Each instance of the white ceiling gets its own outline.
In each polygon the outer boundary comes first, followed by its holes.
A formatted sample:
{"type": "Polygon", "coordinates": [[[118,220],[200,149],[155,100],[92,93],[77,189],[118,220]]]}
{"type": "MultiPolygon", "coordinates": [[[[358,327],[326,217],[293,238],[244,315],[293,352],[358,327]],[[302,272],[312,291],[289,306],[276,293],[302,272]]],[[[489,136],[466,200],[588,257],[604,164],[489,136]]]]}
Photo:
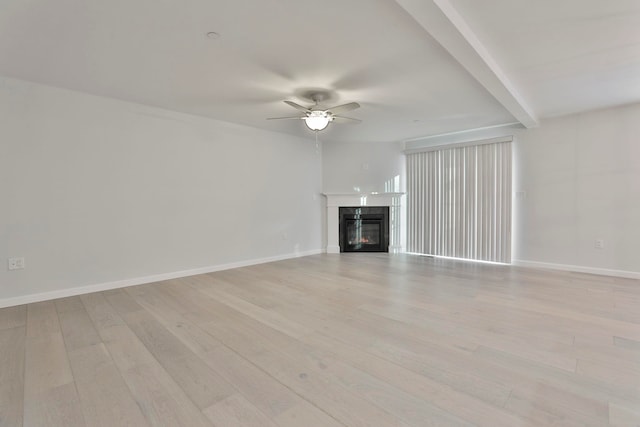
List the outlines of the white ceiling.
{"type": "Polygon", "coordinates": [[[451,2],[466,19],[477,35],[485,44],[527,100],[532,109],[541,117],[548,117],[639,102],[640,98],[640,0],[490,0],[490,8],[485,1],[469,0],[451,0],[451,2]]]}
{"type": "Polygon", "coordinates": [[[347,0],[225,0],[4,0],[0,5],[0,75],[96,94],[302,136],[313,136],[300,121],[266,121],[267,117],[296,115],[296,111],[281,102],[285,99],[307,104],[299,95],[309,88],[329,89],[334,95],[327,106],[356,101],[363,106],[347,115],[364,120],[361,125],[332,124],[320,137],[344,141],[394,141],[516,122],[535,127],[538,118],[640,101],[640,0],[347,0]],[[222,35],[214,41],[204,35],[211,30],[222,35]]]}

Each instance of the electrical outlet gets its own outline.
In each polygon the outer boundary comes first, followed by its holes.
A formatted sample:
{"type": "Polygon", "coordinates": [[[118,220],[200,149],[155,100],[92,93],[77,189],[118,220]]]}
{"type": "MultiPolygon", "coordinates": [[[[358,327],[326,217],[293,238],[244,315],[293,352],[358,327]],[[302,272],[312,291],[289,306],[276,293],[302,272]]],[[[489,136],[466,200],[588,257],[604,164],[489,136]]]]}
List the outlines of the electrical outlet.
{"type": "Polygon", "coordinates": [[[595,241],[595,245],[594,245],[596,249],[604,249],[605,247],[605,243],[603,239],[596,239],[595,241]]]}
{"type": "Polygon", "coordinates": [[[19,258],[9,258],[8,263],[8,268],[9,270],[13,270],[24,269],[25,267],[25,258],[21,257],[17,257],[19,258]]]}

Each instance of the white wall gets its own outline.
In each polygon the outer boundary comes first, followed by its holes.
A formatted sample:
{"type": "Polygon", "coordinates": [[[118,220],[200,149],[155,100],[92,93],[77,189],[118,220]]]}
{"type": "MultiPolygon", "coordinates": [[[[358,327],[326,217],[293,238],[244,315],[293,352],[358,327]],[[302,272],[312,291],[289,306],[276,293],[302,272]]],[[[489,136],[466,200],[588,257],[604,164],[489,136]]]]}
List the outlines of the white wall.
{"type": "Polygon", "coordinates": [[[322,147],[323,163],[323,191],[327,193],[405,192],[405,168],[406,164],[403,152],[404,144],[400,143],[358,143],[324,142],[322,147]]]}
{"type": "Polygon", "coordinates": [[[617,272],[640,272],[640,104],[544,121],[540,128],[519,132],[514,153],[515,167],[514,190],[525,192],[527,197],[515,201],[516,234],[514,259],[523,261],[556,264],[617,272]],[[601,250],[595,248],[595,239],[605,240],[605,248],[601,250]]]}
{"type": "Polygon", "coordinates": [[[547,267],[635,277],[640,277],[640,104],[544,120],[539,128],[526,130],[510,128],[493,129],[429,139],[407,143],[407,148],[453,143],[514,134],[514,225],[513,256],[514,262],[532,266],[547,267]],[[605,249],[595,249],[595,239],[604,239],[605,249]]]}
{"type": "Polygon", "coordinates": [[[313,141],[217,121],[15,80],[1,78],[0,86],[0,303],[12,298],[153,275],[321,250],[322,241],[321,155],[313,141]],[[26,270],[6,271],[8,257],[26,257],[26,270]]]}

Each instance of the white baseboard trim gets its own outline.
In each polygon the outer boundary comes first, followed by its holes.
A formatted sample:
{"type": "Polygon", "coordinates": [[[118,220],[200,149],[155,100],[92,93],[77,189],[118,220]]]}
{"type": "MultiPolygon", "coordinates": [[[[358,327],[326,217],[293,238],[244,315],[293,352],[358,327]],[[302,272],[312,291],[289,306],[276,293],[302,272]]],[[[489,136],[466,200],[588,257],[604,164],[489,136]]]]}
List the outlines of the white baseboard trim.
{"type": "Polygon", "coordinates": [[[591,274],[616,277],[635,279],[640,279],[640,272],[635,272],[629,271],[598,268],[570,265],[549,263],[523,260],[512,260],[512,265],[524,267],[547,269],[566,271],[591,274]]]}
{"type": "Polygon", "coordinates": [[[179,271],[126,279],[110,282],[70,288],[53,291],[1,299],[0,300],[0,308],[3,308],[73,296],[114,289],[168,280],[202,274],[272,262],[324,253],[325,251],[321,249],[317,249],[308,251],[242,261],[231,263],[179,271]]]}

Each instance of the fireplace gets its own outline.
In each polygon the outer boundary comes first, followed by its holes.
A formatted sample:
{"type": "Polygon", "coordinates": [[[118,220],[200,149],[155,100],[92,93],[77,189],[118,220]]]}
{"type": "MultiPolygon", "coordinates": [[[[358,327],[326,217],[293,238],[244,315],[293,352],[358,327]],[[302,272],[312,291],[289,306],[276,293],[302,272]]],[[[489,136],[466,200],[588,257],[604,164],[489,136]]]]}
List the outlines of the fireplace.
{"type": "Polygon", "coordinates": [[[340,252],[389,252],[389,206],[384,206],[376,207],[363,206],[359,207],[339,207],[339,236],[340,252]]]}
{"type": "Polygon", "coordinates": [[[367,208],[384,208],[383,214],[387,213],[387,218],[384,222],[385,231],[382,238],[387,240],[382,244],[382,250],[391,253],[400,253],[404,251],[403,240],[404,235],[402,218],[406,218],[403,212],[403,200],[406,193],[396,192],[386,192],[384,193],[324,193],[326,200],[326,229],[327,233],[326,238],[327,245],[325,250],[330,254],[336,254],[344,251],[343,247],[345,247],[340,229],[343,225],[343,220],[340,213],[341,208],[352,208],[351,215],[355,215],[355,209],[365,208],[365,211],[360,210],[360,214],[371,214],[371,212],[365,212],[367,208]]]}

